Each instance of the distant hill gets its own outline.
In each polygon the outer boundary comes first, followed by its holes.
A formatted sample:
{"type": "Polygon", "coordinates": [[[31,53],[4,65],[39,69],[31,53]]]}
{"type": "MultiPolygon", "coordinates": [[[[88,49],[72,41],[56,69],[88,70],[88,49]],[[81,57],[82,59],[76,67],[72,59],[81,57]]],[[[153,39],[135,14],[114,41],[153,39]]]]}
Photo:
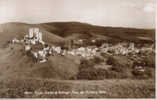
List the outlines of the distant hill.
{"type": "Polygon", "coordinates": [[[40,24],[41,28],[42,27],[46,30],[57,35],[65,38],[70,36],[73,35],[81,35],[80,37],[86,38],[88,39],[94,37],[100,36],[105,37],[103,36],[110,38],[111,41],[117,40],[117,39],[121,41],[126,41],[143,42],[154,42],[155,40],[155,30],[151,29],[139,29],[131,28],[113,27],[105,27],[92,25],[84,23],[76,22],[56,22],[52,23],[48,23],[40,24]]]}
{"type": "Polygon", "coordinates": [[[43,32],[43,37],[46,42],[53,43],[59,42],[63,41],[67,39],[83,39],[81,38],[89,39],[94,38],[92,39],[99,38],[113,42],[122,41],[129,41],[146,43],[147,42],[154,42],[155,40],[155,30],[153,29],[137,29],[131,28],[113,27],[105,27],[93,25],[85,23],[75,22],[54,22],[50,23],[34,24],[29,24],[13,22],[11,23],[1,24],[0,27],[0,36],[1,34],[0,40],[0,44],[2,44],[9,40],[10,40],[15,37],[21,37],[25,34],[28,33],[28,29],[31,27],[38,27],[41,29],[39,30],[43,32]]]}

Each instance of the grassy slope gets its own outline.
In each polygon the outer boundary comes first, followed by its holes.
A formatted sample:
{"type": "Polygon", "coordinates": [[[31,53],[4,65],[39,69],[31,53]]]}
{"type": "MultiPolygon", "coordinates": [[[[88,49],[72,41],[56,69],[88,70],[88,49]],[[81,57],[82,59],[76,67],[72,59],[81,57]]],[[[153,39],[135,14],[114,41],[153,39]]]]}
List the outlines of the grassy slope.
{"type": "Polygon", "coordinates": [[[42,64],[38,63],[34,63],[32,58],[27,56],[24,52],[24,50],[22,46],[20,45],[14,45],[12,50],[10,46],[10,48],[0,49],[0,55],[1,53],[0,62],[0,77],[4,77],[11,76],[17,77],[21,76],[26,77],[46,78],[61,79],[69,79],[77,74],[78,70],[78,63],[77,63],[73,61],[78,59],[74,57],[69,58],[60,56],[55,57],[51,57],[48,62],[42,64]]]}

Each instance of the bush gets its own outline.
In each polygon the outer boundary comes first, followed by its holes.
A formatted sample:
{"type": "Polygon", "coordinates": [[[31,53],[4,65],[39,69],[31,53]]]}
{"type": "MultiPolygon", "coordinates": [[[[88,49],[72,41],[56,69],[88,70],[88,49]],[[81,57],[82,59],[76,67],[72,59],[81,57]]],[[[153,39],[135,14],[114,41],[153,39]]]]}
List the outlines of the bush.
{"type": "Polygon", "coordinates": [[[106,63],[109,65],[114,65],[116,61],[113,57],[109,57],[106,63]]]}
{"type": "Polygon", "coordinates": [[[144,61],[147,65],[149,67],[155,68],[155,54],[154,54],[147,56],[144,60],[144,61]]]}
{"type": "Polygon", "coordinates": [[[102,58],[98,57],[95,57],[91,60],[96,64],[98,64],[103,62],[104,60],[102,58]]]}
{"type": "Polygon", "coordinates": [[[90,60],[82,59],[81,63],[79,67],[79,72],[77,76],[77,79],[82,79],[93,80],[97,80],[104,79],[106,75],[104,74],[106,74],[106,70],[95,69],[94,66],[94,65],[99,63],[103,61],[103,60],[98,57],[93,58],[95,59],[90,60]]]}
{"type": "Polygon", "coordinates": [[[144,70],[146,71],[142,72],[141,72],[137,70],[133,70],[132,73],[134,76],[134,78],[141,79],[146,79],[154,77],[153,75],[153,71],[149,68],[145,68],[144,70]]]}
{"type": "Polygon", "coordinates": [[[106,78],[106,75],[107,71],[106,70],[91,68],[83,68],[85,69],[81,69],[77,77],[77,79],[81,79],[92,80],[101,80],[106,78]]]}
{"type": "Polygon", "coordinates": [[[112,66],[111,70],[118,72],[123,72],[124,68],[122,67],[127,67],[122,65],[113,57],[109,57],[106,63],[109,65],[113,65],[112,66]]]}

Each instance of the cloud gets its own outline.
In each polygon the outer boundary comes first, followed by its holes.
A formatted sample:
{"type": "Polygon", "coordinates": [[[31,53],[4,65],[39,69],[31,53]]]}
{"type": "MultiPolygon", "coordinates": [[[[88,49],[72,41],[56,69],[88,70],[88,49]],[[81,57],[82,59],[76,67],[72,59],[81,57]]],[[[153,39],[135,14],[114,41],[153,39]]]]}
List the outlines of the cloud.
{"type": "Polygon", "coordinates": [[[125,2],[123,2],[122,5],[124,7],[136,7],[137,5],[133,3],[125,2]]]}
{"type": "Polygon", "coordinates": [[[144,1],[131,0],[130,2],[129,0],[125,0],[125,1],[121,0],[121,5],[122,7],[126,7],[126,8],[141,8],[144,5],[145,2],[144,1]],[[123,1],[123,2],[122,1],[123,1]]]}
{"type": "Polygon", "coordinates": [[[151,13],[155,11],[155,5],[151,3],[147,4],[146,4],[144,8],[143,7],[144,12],[151,13]]]}
{"type": "Polygon", "coordinates": [[[50,22],[57,21],[78,21],[85,22],[97,25],[108,26],[119,26],[143,28],[150,28],[154,27],[155,23],[154,24],[155,16],[154,11],[155,5],[154,0],[0,0],[0,23],[15,21],[22,21],[20,22],[34,23],[50,22]]]}

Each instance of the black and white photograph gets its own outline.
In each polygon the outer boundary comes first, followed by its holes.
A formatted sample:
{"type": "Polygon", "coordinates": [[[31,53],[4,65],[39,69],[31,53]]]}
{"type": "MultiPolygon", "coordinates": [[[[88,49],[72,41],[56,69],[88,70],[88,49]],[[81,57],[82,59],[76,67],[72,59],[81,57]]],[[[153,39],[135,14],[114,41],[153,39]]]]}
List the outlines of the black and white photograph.
{"type": "Polygon", "coordinates": [[[90,99],[88,98],[101,99],[141,99],[145,98],[150,99],[155,99],[156,73],[155,70],[155,39],[155,10],[156,0],[0,0],[0,98],[37,98],[44,99],[48,98],[52,99],[57,98],[66,99],[71,98],[75,98],[79,99],[83,98],[90,99]]]}

